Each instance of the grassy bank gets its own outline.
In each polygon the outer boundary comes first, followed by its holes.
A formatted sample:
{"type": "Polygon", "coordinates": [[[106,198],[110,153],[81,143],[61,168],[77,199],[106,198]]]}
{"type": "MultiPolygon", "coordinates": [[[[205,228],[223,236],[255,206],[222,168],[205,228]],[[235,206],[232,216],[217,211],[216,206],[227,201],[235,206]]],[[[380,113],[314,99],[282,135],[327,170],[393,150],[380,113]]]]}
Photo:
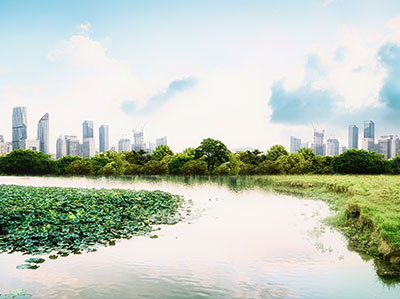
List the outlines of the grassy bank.
{"type": "Polygon", "coordinates": [[[274,190],[285,192],[298,193],[322,199],[328,202],[332,208],[338,212],[335,216],[327,220],[332,224],[342,229],[360,249],[374,256],[380,256],[394,264],[400,264],[400,177],[396,176],[378,175],[371,176],[365,175],[337,175],[327,176],[306,175],[302,176],[272,176],[268,178],[274,190]]]}
{"type": "Polygon", "coordinates": [[[167,224],[176,223],[180,218],[179,209],[183,202],[181,197],[162,191],[139,191],[116,189],[107,190],[103,189],[70,188],[50,187],[32,187],[9,185],[0,185],[0,251],[10,252],[17,251],[33,254],[56,252],[61,255],[66,255],[70,253],[78,253],[84,250],[91,251],[96,244],[112,245],[118,238],[129,238],[134,235],[143,235],[151,232],[153,224],[167,224]]]}

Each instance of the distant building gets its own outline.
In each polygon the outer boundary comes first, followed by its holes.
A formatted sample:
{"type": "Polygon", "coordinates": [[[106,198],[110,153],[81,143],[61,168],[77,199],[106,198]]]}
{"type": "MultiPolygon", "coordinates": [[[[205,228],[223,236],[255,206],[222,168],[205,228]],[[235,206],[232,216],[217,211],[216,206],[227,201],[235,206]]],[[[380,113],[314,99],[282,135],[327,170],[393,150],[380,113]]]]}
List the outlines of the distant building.
{"type": "Polygon", "coordinates": [[[94,138],[85,138],[83,139],[82,148],[82,155],[84,158],[88,158],[93,157],[96,153],[96,146],[94,138]]]}
{"type": "Polygon", "coordinates": [[[389,135],[385,136],[381,136],[381,137],[378,141],[378,150],[377,152],[383,155],[385,159],[388,159],[392,157],[392,152],[391,154],[393,139],[393,135],[389,135]]]}
{"type": "Polygon", "coordinates": [[[336,139],[328,139],[327,142],[327,155],[330,156],[334,156],[339,155],[339,141],[336,139]]]}
{"type": "Polygon", "coordinates": [[[131,146],[131,142],[130,139],[120,139],[118,143],[118,152],[130,151],[131,146]]]}
{"type": "Polygon", "coordinates": [[[397,136],[393,139],[392,143],[391,152],[391,158],[393,158],[397,157],[400,153],[399,154],[400,148],[400,140],[397,136]]]}
{"type": "Polygon", "coordinates": [[[81,153],[79,139],[74,135],[65,135],[64,138],[65,138],[66,148],[66,155],[77,156],[81,156],[81,153]]]}
{"type": "Polygon", "coordinates": [[[343,154],[347,149],[346,146],[340,146],[339,150],[339,154],[343,154]]]}
{"type": "Polygon", "coordinates": [[[49,152],[49,114],[47,113],[39,120],[37,128],[37,137],[39,141],[39,150],[44,153],[48,154],[49,152]]]}
{"type": "Polygon", "coordinates": [[[367,120],[369,121],[364,121],[364,132],[362,148],[365,150],[370,151],[375,151],[375,123],[371,120],[367,120]]]}
{"type": "Polygon", "coordinates": [[[348,148],[351,149],[358,149],[358,133],[359,131],[357,126],[355,125],[350,125],[348,129],[348,148]]]}
{"type": "Polygon", "coordinates": [[[19,147],[17,148],[23,149],[27,149],[35,151],[39,151],[40,147],[40,145],[39,140],[25,139],[19,141],[19,147]]]}
{"type": "Polygon", "coordinates": [[[63,135],[60,135],[56,142],[56,158],[59,159],[67,155],[67,152],[66,139],[61,136],[63,135]]]}
{"type": "Polygon", "coordinates": [[[3,135],[0,135],[0,143],[4,143],[5,142],[4,139],[3,135]]]}
{"type": "Polygon", "coordinates": [[[306,143],[301,143],[300,145],[300,149],[303,148],[310,148],[309,142],[304,142],[306,143]]]}
{"type": "Polygon", "coordinates": [[[324,131],[320,132],[314,130],[314,142],[312,145],[312,151],[316,154],[314,155],[325,156],[326,154],[326,145],[325,145],[323,140],[324,138],[324,131]]]}
{"type": "Polygon", "coordinates": [[[137,151],[141,150],[142,148],[144,151],[145,147],[144,140],[144,136],[143,131],[137,131],[139,132],[133,131],[133,143],[132,150],[137,151]]]}
{"type": "Polygon", "coordinates": [[[94,138],[94,125],[92,120],[84,120],[86,121],[82,124],[83,134],[83,138],[94,138]]]}
{"type": "Polygon", "coordinates": [[[100,152],[105,152],[109,150],[109,126],[107,125],[102,125],[99,129],[99,148],[100,152]]]}
{"type": "Polygon", "coordinates": [[[110,151],[115,151],[116,153],[117,149],[117,148],[114,144],[112,147],[111,145],[110,151]]]}
{"type": "Polygon", "coordinates": [[[27,139],[27,108],[25,107],[14,107],[13,109],[12,120],[12,144],[13,150],[21,148],[20,147],[20,141],[26,139],[27,139]]]}
{"type": "Polygon", "coordinates": [[[296,153],[301,147],[301,139],[291,136],[290,139],[290,153],[296,153]]]}
{"type": "Polygon", "coordinates": [[[157,138],[156,141],[156,147],[160,145],[167,145],[167,136],[163,136],[165,137],[157,138]]]}
{"type": "Polygon", "coordinates": [[[149,142],[145,143],[145,151],[150,154],[155,150],[156,146],[156,144],[152,142],[149,142]]]}
{"type": "Polygon", "coordinates": [[[8,142],[4,142],[4,139],[1,140],[3,140],[2,143],[0,139],[0,156],[3,155],[5,155],[11,152],[12,150],[12,143],[8,142]]]}

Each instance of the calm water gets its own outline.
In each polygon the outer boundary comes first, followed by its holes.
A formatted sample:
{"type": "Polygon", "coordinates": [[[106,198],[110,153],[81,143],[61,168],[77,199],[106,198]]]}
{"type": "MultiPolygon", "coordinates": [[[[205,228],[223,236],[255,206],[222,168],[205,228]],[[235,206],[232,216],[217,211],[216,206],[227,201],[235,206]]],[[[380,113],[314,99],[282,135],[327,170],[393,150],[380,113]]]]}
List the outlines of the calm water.
{"type": "Polygon", "coordinates": [[[400,298],[400,285],[395,283],[388,284],[378,278],[372,260],[365,261],[356,253],[349,250],[345,239],[336,231],[324,226],[321,220],[330,214],[329,209],[323,202],[296,198],[253,188],[251,180],[215,179],[132,178],[128,179],[86,178],[0,177],[0,184],[105,188],[158,189],[181,195],[193,202],[190,215],[185,221],[172,226],[161,226],[157,240],[146,237],[136,237],[129,240],[120,240],[115,246],[99,247],[97,252],[49,260],[45,255],[46,262],[37,270],[17,270],[16,266],[29,257],[18,254],[0,254],[0,293],[6,293],[12,289],[23,288],[35,298],[135,298],[139,297],[160,298],[332,298],[400,298]]]}

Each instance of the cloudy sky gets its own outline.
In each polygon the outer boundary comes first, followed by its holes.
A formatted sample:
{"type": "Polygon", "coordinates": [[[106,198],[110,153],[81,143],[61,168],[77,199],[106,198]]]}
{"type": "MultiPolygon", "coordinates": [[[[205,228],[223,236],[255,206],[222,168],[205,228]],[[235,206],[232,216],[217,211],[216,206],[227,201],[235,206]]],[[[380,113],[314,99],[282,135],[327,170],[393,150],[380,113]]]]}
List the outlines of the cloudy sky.
{"type": "Polygon", "coordinates": [[[325,129],[327,138],[335,137],[347,147],[347,125],[355,124],[362,128],[363,120],[372,119],[376,122],[377,135],[390,134],[400,135],[400,0],[373,0],[235,1],[230,0],[190,1],[25,1],[1,0],[0,5],[0,133],[10,140],[12,107],[28,106],[28,136],[36,139],[36,123],[44,113],[50,112],[51,151],[55,153],[55,141],[60,134],[82,135],[82,122],[87,119],[94,120],[97,134],[99,125],[110,124],[111,144],[116,144],[119,139],[132,136],[132,130],[144,128],[146,141],[153,141],[167,134],[170,146],[175,150],[198,145],[202,139],[209,137],[220,139],[230,148],[253,147],[263,150],[276,143],[288,146],[290,134],[311,142],[313,128],[325,129]]]}

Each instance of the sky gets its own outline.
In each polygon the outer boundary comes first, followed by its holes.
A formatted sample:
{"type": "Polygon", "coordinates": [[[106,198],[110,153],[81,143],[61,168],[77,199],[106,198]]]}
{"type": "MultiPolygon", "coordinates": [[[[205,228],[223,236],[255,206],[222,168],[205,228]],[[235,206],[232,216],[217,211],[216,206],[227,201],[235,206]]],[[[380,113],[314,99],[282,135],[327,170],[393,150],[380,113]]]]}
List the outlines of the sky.
{"type": "Polygon", "coordinates": [[[168,136],[168,144],[176,152],[190,146],[196,148],[205,137],[219,139],[230,148],[251,147],[264,151],[275,143],[289,147],[290,135],[312,142],[313,129],[325,130],[325,138],[338,138],[341,144],[347,146],[347,127],[355,123],[362,131],[364,119],[376,122],[376,135],[400,135],[400,14],[400,1],[339,0],[269,1],[225,1],[98,1],[17,1],[1,0],[0,5],[0,132],[10,142],[12,107],[26,106],[28,110],[28,138],[36,138],[36,124],[47,111],[50,115],[50,152],[55,153],[56,140],[60,134],[82,136],[82,122],[93,119],[95,126],[95,136],[98,141],[98,129],[103,123],[110,126],[110,145],[116,145],[120,138],[132,138],[132,130],[144,129],[145,140],[154,142],[157,137],[168,136]]]}

